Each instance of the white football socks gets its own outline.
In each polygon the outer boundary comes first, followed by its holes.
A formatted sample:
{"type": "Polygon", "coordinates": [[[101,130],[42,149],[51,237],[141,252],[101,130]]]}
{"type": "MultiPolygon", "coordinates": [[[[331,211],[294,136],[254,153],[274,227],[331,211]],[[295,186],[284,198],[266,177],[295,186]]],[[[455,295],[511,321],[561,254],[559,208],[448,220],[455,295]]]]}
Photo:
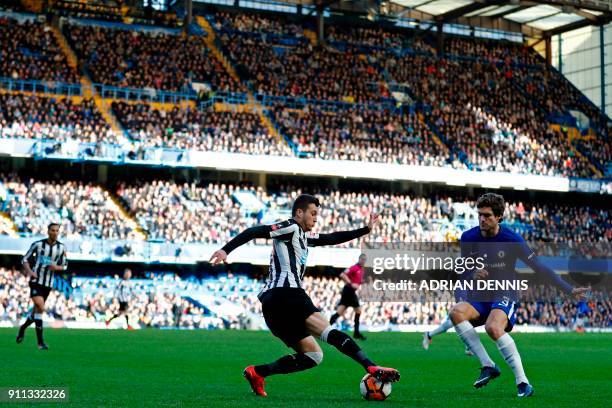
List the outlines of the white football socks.
{"type": "Polygon", "coordinates": [[[505,332],[496,342],[498,348],[504,358],[512,370],[515,376],[517,385],[521,383],[529,383],[524,371],[520,355],[518,352],[515,342],[509,334],[505,332]]]}
{"type": "Polygon", "coordinates": [[[429,332],[428,333],[429,338],[431,338],[439,334],[445,333],[447,331],[452,327],[453,327],[453,323],[447,315],[447,318],[435,329],[429,332]]]}
{"type": "Polygon", "coordinates": [[[478,334],[472,325],[469,321],[464,321],[454,326],[457,334],[461,339],[479,359],[482,366],[494,367],[496,365],[489,356],[481,342],[478,334]]]}

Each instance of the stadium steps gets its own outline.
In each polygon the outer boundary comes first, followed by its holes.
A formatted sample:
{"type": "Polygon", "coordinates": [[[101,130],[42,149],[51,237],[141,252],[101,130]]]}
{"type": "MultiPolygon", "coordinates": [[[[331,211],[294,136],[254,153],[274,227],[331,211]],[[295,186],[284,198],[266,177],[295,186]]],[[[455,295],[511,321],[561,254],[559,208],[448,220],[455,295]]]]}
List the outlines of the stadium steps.
{"type": "Polygon", "coordinates": [[[257,102],[249,91],[248,97],[250,103],[237,105],[218,102],[214,104],[214,110],[218,112],[235,111],[240,112],[257,113],[262,123],[273,137],[285,144],[291,148],[287,142],[287,139],[279,132],[277,128],[267,115],[264,112],[265,108],[257,102]]]}
{"type": "Polygon", "coordinates": [[[270,119],[263,111],[263,109],[258,109],[257,112],[262,122],[266,127],[270,135],[274,136],[277,139],[283,143],[287,144],[287,146],[292,147],[290,146],[289,146],[285,137],[283,137],[270,119]]]}
{"type": "Polygon", "coordinates": [[[67,39],[65,37],[62,33],[60,29],[55,25],[48,25],[57,41],[62,51],[67,58],[67,63],[68,61],[69,66],[76,70],[78,69],[78,59],[76,55],[68,43],[67,39]]]}
{"type": "MultiPolygon", "coordinates": [[[[75,52],[73,51],[66,38],[61,31],[56,25],[52,24],[48,26],[56,39],[64,55],[66,56],[69,66],[78,71],[78,58],[75,52]]],[[[87,78],[82,75],[80,80],[82,92],[84,97],[88,99],[93,97],[90,83],[87,82],[87,78]]]]}
{"type": "Polygon", "coordinates": [[[313,46],[316,46],[318,42],[317,38],[317,34],[313,31],[312,30],[304,29],[303,31],[305,36],[313,46]]]}
{"type": "MultiPolygon", "coordinates": [[[[81,83],[83,96],[86,98],[93,98],[95,105],[101,113],[106,122],[110,125],[112,130],[117,134],[125,137],[126,134],[118,121],[111,111],[110,108],[98,94],[93,85],[92,81],[85,73],[81,73],[81,83]]],[[[78,69],[78,58],[62,32],[56,25],[50,25],[51,30],[58,42],[63,52],[66,56],[71,67],[78,69]]]]}
{"type": "Polygon", "coordinates": [[[112,130],[116,133],[125,137],[126,134],[119,121],[112,112],[110,107],[95,90],[90,82],[91,86],[91,90],[94,101],[98,109],[101,113],[106,122],[110,125],[112,130]]]}
{"type": "Polygon", "coordinates": [[[195,19],[198,25],[206,31],[207,35],[203,40],[211,52],[221,63],[232,78],[240,84],[241,81],[234,68],[227,58],[223,54],[216,44],[216,36],[214,28],[210,24],[203,16],[196,16],[195,19]]]}
{"type": "MultiPolygon", "coordinates": [[[[132,215],[127,210],[119,199],[115,194],[107,190],[109,194],[108,195],[111,201],[115,208],[122,216],[127,222],[131,228],[135,231],[136,235],[136,239],[143,240],[147,240],[147,234],[143,230],[140,225],[132,215]]],[[[106,188],[103,186],[99,186],[103,189],[106,188]]]]}
{"type": "MultiPolygon", "coordinates": [[[[450,150],[448,146],[440,139],[436,133],[432,131],[431,134],[433,139],[436,144],[442,148],[445,152],[450,154],[450,150]]],[[[427,128],[429,128],[429,127],[424,118],[422,113],[418,111],[417,116],[420,122],[427,128]]]]}
{"type": "MultiPolygon", "coordinates": [[[[564,129],[566,129],[568,137],[568,143],[572,151],[576,157],[583,158],[589,163],[588,166],[591,171],[599,178],[603,178],[603,173],[592,163],[590,158],[581,153],[574,145],[572,142],[575,139],[582,139],[583,137],[579,129],[573,127],[569,127],[565,126],[564,129]]],[[[549,128],[554,131],[562,133],[562,126],[557,124],[549,124],[549,128]]]]}
{"type": "Polygon", "coordinates": [[[0,233],[5,233],[12,237],[17,237],[18,235],[18,231],[16,226],[11,218],[8,214],[4,212],[0,212],[0,233]]]}

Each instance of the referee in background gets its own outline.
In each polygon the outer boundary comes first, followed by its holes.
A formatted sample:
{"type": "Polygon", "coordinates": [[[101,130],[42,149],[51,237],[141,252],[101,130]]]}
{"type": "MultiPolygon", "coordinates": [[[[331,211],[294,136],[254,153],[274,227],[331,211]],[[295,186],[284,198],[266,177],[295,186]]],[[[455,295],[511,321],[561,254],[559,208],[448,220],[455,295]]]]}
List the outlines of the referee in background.
{"type": "Polygon", "coordinates": [[[36,332],[38,344],[38,348],[42,350],[47,350],[48,346],[44,343],[43,334],[42,315],[45,309],[45,302],[54,284],[55,272],[67,270],[67,257],[65,247],[62,243],[57,240],[59,233],[60,225],[56,223],[51,223],[48,227],[48,238],[34,242],[26,254],[22,259],[22,264],[26,275],[29,279],[30,295],[34,305],[33,309],[24,324],[20,326],[19,332],[16,339],[17,343],[21,343],[24,339],[25,331],[32,323],[35,323],[36,332]]]}
{"type": "Polygon", "coordinates": [[[133,295],[133,291],[128,281],[132,278],[132,273],[130,269],[125,269],[123,276],[123,278],[120,282],[116,287],[114,293],[114,297],[118,300],[119,304],[119,309],[118,313],[114,314],[110,319],[106,321],[106,326],[108,327],[111,321],[121,315],[125,316],[128,331],[129,330],[133,330],[129,323],[128,310],[128,303],[131,299],[133,295]]]}

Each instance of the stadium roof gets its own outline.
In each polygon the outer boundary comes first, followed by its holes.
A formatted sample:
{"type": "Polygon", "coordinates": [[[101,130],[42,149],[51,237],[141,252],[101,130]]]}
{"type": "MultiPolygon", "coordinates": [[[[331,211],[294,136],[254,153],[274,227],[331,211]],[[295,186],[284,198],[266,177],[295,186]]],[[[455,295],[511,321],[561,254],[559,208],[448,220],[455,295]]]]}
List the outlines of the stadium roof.
{"type": "Polygon", "coordinates": [[[591,25],[603,25],[612,21],[612,0],[546,0],[536,1],[514,0],[376,0],[354,1],[324,1],[301,2],[328,6],[335,10],[341,10],[372,13],[391,18],[409,18],[419,21],[439,23],[451,23],[520,33],[533,38],[543,38],[591,25]]]}

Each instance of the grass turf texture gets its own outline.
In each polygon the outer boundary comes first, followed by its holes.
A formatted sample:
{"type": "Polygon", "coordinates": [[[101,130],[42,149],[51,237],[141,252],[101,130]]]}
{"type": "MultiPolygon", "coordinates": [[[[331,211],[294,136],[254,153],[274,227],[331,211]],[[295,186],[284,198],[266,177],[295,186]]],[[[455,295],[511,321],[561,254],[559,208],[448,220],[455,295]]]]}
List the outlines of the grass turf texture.
{"type": "MultiPolygon", "coordinates": [[[[359,381],[364,373],[360,366],[328,345],[323,345],[325,356],[322,365],[306,372],[267,378],[268,399],[255,397],[242,376],[242,369],[249,364],[268,362],[290,352],[282,343],[266,332],[226,331],[190,331],[44,330],[50,351],[39,351],[35,346],[35,331],[29,328],[22,344],[15,344],[16,329],[0,329],[0,355],[4,364],[0,374],[0,387],[69,387],[70,406],[178,406],[319,407],[335,406],[361,407],[380,403],[364,401],[359,392],[359,381]]],[[[453,332],[436,337],[428,352],[421,349],[421,334],[387,333],[369,333],[367,341],[361,343],[366,352],[379,364],[397,367],[402,372],[402,381],[394,385],[390,398],[381,404],[398,407],[485,407],[532,406],[569,407],[573,406],[608,407],[612,398],[612,334],[514,334],[528,376],[535,389],[535,397],[519,400],[511,371],[490,339],[481,336],[491,356],[501,368],[502,376],[478,391],[471,386],[479,372],[476,358],[465,356],[463,346],[453,332]]]]}

